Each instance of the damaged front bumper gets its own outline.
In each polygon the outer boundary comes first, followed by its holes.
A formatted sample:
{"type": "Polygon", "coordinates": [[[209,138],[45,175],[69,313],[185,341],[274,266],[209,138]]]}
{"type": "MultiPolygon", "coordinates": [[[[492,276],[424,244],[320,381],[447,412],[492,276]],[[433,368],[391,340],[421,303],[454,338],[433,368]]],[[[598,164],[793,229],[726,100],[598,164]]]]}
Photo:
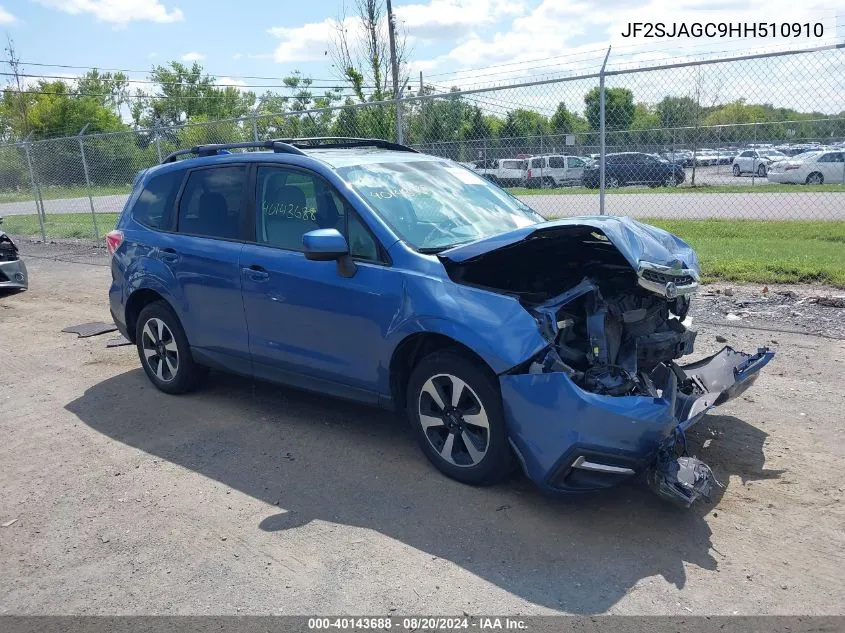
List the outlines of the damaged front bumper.
{"type": "Polygon", "coordinates": [[[28,288],[28,275],[26,267],[22,260],[17,259],[12,261],[0,261],[0,289],[6,289],[10,290],[15,289],[19,290],[28,288]]]}
{"type": "Polygon", "coordinates": [[[755,380],[761,368],[773,359],[774,353],[766,347],[751,355],[725,347],[718,353],[701,361],[683,366],[676,365],[661,377],[659,398],[640,395],[618,396],[601,395],[586,391],[577,386],[565,372],[502,374],[499,379],[510,441],[529,478],[547,491],[570,492],[594,490],[608,487],[656,465],[659,452],[673,449],[675,436],[697,422],[708,410],[744,392],[755,380]]]}

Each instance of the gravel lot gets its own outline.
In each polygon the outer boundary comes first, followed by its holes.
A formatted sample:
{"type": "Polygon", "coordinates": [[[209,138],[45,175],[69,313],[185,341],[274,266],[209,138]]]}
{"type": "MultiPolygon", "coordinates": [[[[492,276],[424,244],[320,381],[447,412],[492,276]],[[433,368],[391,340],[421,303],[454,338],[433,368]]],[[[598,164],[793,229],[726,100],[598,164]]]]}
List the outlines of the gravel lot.
{"type": "MultiPolygon", "coordinates": [[[[216,373],[200,393],[174,398],[155,391],[143,375],[133,347],[105,349],[106,335],[81,340],[59,331],[70,324],[109,319],[105,295],[110,276],[101,256],[64,249],[61,262],[48,260],[57,250],[28,248],[31,291],[0,297],[0,398],[2,402],[0,461],[0,613],[145,614],[481,613],[758,614],[844,614],[845,485],[841,473],[845,450],[845,340],[770,330],[801,329],[798,316],[747,314],[728,326],[698,326],[700,354],[718,350],[717,334],[741,349],[771,344],[779,353],[750,392],[711,415],[690,434],[693,452],[710,464],[725,488],[712,503],[685,512],[666,506],[637,482],[606,493],[563,499],[546,499],[520,476],[490,489],[474,489],[443,478],[429,466],[401,422],[388,413],[216,373]]],[[[736,302],[763,297],[761,288],[735,288],[728,298],[721,287],[692,313],[699,321],[720,322],[736,302]]],[[[845,310],[813,305],[803,318],[841,323],[845,310]]],[[[794,299],[838,293],[822,287],[768,288],[799,293],[794,299]]],[[[839,337],[841,332],[825,325],[818,333],[839,337]]]]}

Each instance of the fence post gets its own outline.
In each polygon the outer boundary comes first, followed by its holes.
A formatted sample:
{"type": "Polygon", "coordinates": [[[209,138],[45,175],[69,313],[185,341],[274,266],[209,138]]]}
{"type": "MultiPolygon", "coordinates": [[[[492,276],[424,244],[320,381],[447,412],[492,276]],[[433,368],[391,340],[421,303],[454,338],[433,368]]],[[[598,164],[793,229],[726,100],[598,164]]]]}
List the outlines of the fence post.
{"type": "Polygon", "coordinates": [[[92,222],[94,233],[94,238],[95,244],[99,239],[99,232],[93,200],[92,193],[92,185],[90,179],[84,148],[83,135],[91,123],[86,123],[80,131],[77,136],[79,146],[82,160],[84,175],[88,192],[88,197],[92,218],[92,222]]]}
{"type": "Polygon", "coordinates": [[[606,65],[611,49],[609,46],[599,74],[600,82],[599,91],[600,89],[600,201],[600,215],[605,215],[605,130],[606,126],[605,119],[605,71],[606,65]]]}
{"type": "Polygon", "coordinates": [[[46,244],[46,234],[44,221],[43,204],[39,210],[39,194],[33,169],[29,147],[29,139],[32,133],[31,131],[24,140],[23,144],[27,161],[37,214],[39,219],[42,242],[46,244]]]}
{"type": "Polygon", "coordinates": [[[156,125],[153,129],[154,136],[159,163],[161,163],[163,159],[162,154],[160,142],[160,138],[159,127],[156,125]]]}

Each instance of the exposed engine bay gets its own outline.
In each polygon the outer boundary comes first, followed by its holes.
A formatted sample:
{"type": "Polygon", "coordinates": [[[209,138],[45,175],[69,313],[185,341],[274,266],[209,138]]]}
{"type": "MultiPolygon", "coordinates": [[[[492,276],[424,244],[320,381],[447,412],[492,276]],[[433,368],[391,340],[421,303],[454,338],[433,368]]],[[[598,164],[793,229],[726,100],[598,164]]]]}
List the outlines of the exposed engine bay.
{"type": "MultiPolygon", "coordinates": [[[[692,353],[696,334],[684,325],[690,303],[690,295],[698,286],[697,272],[684,268],[679,261],[674,267],[643,264],[636,271],[616,247],[601,231],[585,226],[552,232],[485,255],[482,266],[478,262],[450,268],[453,279],[498,290],[515,296],[535,317],[544,336],[552,345],[546,354],[531,361],[526,368],[533,373],[563,370],[581,388],[598,394],[615,396],[634,395],[658,396],[669,372],[676,373],[675,359],[692,353]]],[[[695,391],[692,384],[684,384],[690,394],[695,391]]],[[[685,376],[677,375],[682,382],[687,382],[685,376]]]]}

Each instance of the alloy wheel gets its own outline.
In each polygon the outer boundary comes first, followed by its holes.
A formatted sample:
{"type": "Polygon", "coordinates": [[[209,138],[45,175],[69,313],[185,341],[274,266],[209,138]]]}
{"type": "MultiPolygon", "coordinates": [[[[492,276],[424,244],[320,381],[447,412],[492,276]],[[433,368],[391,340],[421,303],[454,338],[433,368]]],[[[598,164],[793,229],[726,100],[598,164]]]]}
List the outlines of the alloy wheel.
{"type": "Polygon", "coordinates": [[[158,380],[168,383],[174,380],[179,368],[179,353],[177,344],[173,333],[164,321],[158,318],[150,318],[143,326],[141,346],[143,351],[144,361],[158,380]]]}
{"type": "Polygon", "coordinates": [[[418,405],[419,420],[427,440],[443,460],[454,466],[463,467],[476,466],[487,454],[490,443],[490,429],[487,414],[477,394],[466,382],[451,374],[438,374],[426,380],[419,394],[418,405]]]}

